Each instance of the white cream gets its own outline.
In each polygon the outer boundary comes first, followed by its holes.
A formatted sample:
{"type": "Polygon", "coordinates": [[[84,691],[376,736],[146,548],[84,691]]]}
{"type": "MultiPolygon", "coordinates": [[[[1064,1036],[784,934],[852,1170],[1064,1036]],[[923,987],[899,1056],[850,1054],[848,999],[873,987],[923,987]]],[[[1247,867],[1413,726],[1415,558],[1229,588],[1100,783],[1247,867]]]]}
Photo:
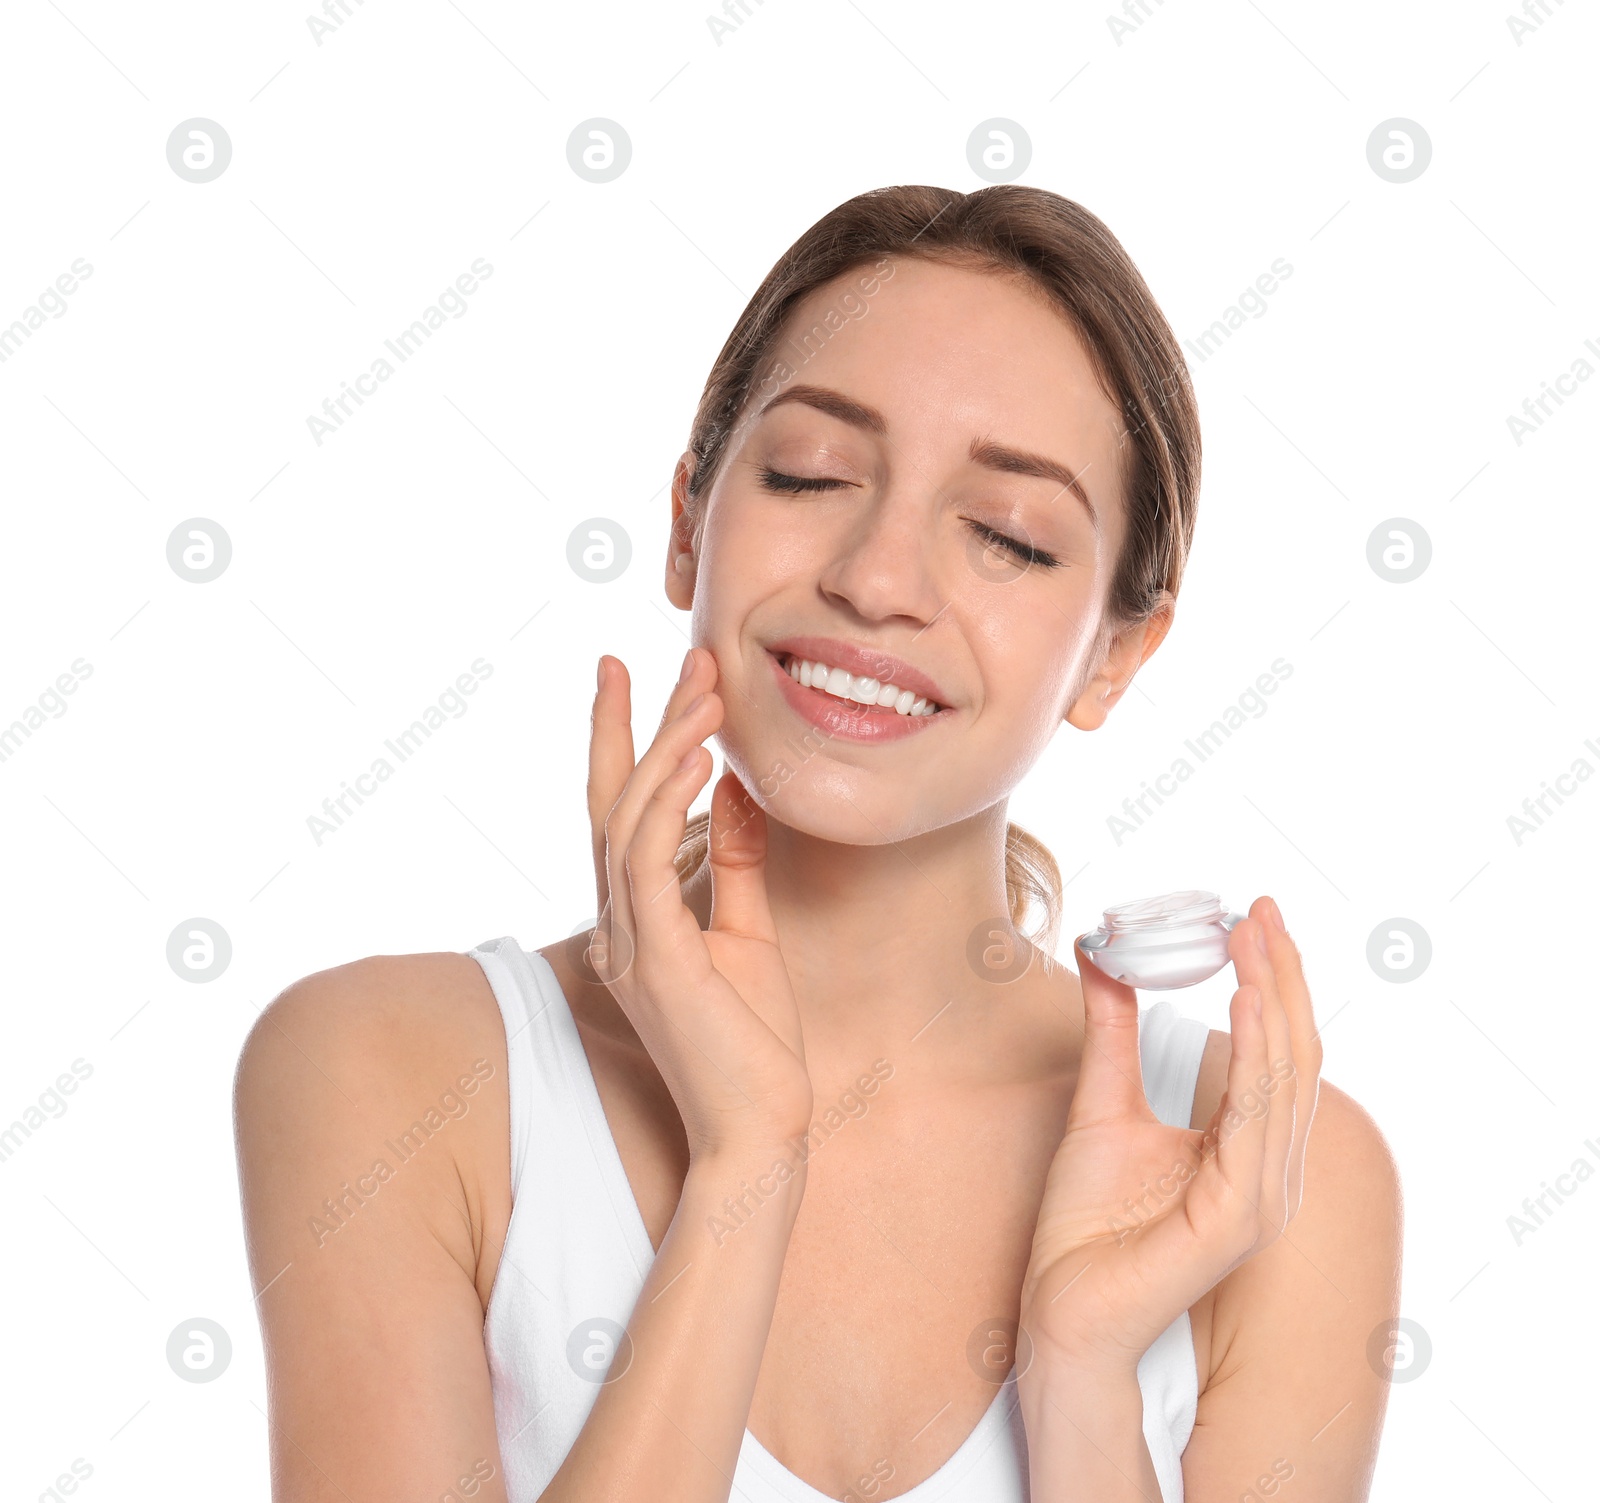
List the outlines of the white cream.
{"type": "Polygon", "coordinates": [[[866,677],[853,676],[847,670],[791,656],[787,665],[789,676],[804,686],[861,704],[873,704],[883,708],[893,707],[897,714],[923,716],[937,713],[937,706],[927,699],[892,683],[866,677]]]}

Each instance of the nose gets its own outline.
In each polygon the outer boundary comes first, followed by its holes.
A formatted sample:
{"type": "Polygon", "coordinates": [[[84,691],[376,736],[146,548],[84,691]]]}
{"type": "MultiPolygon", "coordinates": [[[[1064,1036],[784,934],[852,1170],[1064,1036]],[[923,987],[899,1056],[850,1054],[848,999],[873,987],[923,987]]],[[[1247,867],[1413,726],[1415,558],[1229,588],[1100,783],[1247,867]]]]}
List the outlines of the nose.
{"type": "Polygon", "coordinates": [[[863,506],[839,541],[838,551],[818,582],[824,593],[868,621],[903,617],[925,626],[937,616],[947,602],[947,592],[940,589],[937,538],[941,501],[935,487],[919,479],[891,482],[863,506]]]}

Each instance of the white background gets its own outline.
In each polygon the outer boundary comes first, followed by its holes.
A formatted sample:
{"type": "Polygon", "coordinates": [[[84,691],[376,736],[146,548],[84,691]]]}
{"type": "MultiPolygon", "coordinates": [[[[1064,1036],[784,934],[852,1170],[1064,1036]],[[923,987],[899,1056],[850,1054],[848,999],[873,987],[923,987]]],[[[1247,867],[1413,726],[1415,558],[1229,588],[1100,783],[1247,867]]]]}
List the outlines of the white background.
{"type": "MultiPolygon", "coordinates": [[[[1403,1313],[1432,1341],[1426,1368],[1394,1386],[1373,1497],[1592,1497],[1597,1183],[1587,1181],[1519,1246],[1506,1219],[1579,1157],[1600,1165],[1593,944],[1598,786],[1587,780],[1519,845],[1506,819],[1580,758],[1600,768],[1591,614],[1600,382],[1588,381],[1519,445],[1506,420],[1597,342],[1593,9],[1560,4],[1518,45],[1501,5],[1170,1],[1117,42],[1098,3],[941,10],[903,0],[768,0],[717,44],[702,1],[596,7],[369,0],[318,46],[299,7],[20,0],[6,8],[0,328],[82,257],[93,273],[1,366],[0,726],[23,714],[80,657],[93,673],[0,767],[8,973],[0,1125],[24,1113],[77,1058],[93,1073],[0,1167],[7,1296],[5,1494],[33,1499],[78,1457],[94,1467],[84,1496],[140,1500],[192,1489],[266,1499],[265,1387],[240,1227],[230,1119],[231,1070],[257,1012],[293,978],[367,954],[465,948],[502,933],[542,946],[593,914],[582,780],[597,653],[629,663],[643,746],[687,644],[661,586],[669,477],[712,357],[772,261],[808,224],[852,193],[894,182],[979,188],[965,145],[980,120],[1011,118],[1032,138],[1025,180],[1083,202],[1122,238],[1181,338],[1194,339],[1280,256],[1294,272],[1196,375],[1206,443],[1199,527],[1174,631],[1101,733],[1062,732],[1011,803],[1068,876],[1068,937],[1118,899],[1192,885],[1217,889],[1234,908],[1273,893],[1307,958],[1326,1046],[1325,1073],[1376,1117],[1400,1161],[1407,1206],[1403,1313]],[[319,447],[305,422],[479,256],[494,270],[433,341],[319,447]],[[494,673],[448,725],[320,846],[306,820],[480,656],[494,673]],[[1280,657],[1294,670],[1266,708],[1120,845],[1106,820],[1280,657]],[[615,584],[586,584],[566,564],[568,533],[596,515],[628,530],[635,561],[615,584]],[[230,1333],[233,1361],[216,1382],[181,1383],[164,1358],[170,1331],[201,1315],[230,1333]],[[628,171],[600,186],[568,168],[568,133],[595,115],[621,122],[634,144],[628,171]],[[234,158],[212,183],[182,181],[165,156],[174,126],[198,115],[226,128],[234,158]],[[165,558],[171,530],[198,516],[226,529],[233,561],[211,584],[180,580],[165,558]],[[1395,185],[1368,166],[1367,137],[1392,116],[1419,122],[1434,150],[1421,177],[1395,185]],[[167,965],[168,934],[199,915],[231,936],[229,969],[196,985],[167,965]],[[1368,936],[1398,917],[1430,936],[1427,971],[1398,985],[1368,965],[1368,936]],[[1395,517],[1432,540],[1427,571],[1396,585],[1368,565],[1368,536],[1395,517]]],[[[1183,995],[1182,1007],[1223,1027],[1232,971],[1183,995]]]]}

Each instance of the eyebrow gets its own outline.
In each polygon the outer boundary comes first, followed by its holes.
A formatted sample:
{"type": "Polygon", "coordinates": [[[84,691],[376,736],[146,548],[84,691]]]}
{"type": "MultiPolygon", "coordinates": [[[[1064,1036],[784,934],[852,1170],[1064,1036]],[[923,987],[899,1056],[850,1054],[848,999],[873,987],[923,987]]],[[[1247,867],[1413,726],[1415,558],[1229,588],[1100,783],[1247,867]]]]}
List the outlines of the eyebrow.
{"type": "MultiPolygon", "coordinates": [[[[1051,480],[1076,497],[1084,507],[1097,533],[1101,528],[1100,518],[1077,472],[1048,457],[1002,445],[991,440],[974,438],[969,448],[969,458],[973,463],[990,470],[1051,480]]],[[[882,436],[888,436],[888,421],[877,409],[828,389],[799,383],[780,391],[761,410],[761,415],[784,403],[797,403],[809,406],[848,424],[882,436]]]]}

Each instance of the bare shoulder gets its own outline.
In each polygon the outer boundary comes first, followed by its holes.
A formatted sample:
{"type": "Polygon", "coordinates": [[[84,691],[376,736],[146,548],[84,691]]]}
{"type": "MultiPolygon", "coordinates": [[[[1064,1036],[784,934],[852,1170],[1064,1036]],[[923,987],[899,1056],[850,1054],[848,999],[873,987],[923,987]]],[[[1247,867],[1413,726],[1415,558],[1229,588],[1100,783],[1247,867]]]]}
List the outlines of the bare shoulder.
{"type": "Polygon", "coordinates": [[[486,976],[469,954],[443,953],[363,958],[296,980],[268,1005],[243,1044],[234,1081],[235,1129],[249,1262],[266,1349],[274,1473],[291,1497],[329,1500],[368,1488],[398,1496],[419,1477],[498,1477],[491,1395],[482,1335],[484,1308],[509,1216],[509,1144],[504,1031],[486,976]]]}
{"type": "Polygon", "coordinates": [[[392,1062],[425,1054],[453,1034],[466,1043],[476,1038],[487,1044],[500,1029],[498,1009],[481,968],[469,955],[457,951],[369,956],[314,973],[291,983],[268,1005],[252,1029],[241,1054],[241,1067],[255,1059],[277,1034],[285,1038],[308,1038],[335,1047],[362,1046],[392,1062]]]}
{"type": "MultiPolygon", "coordinates": [[[[308,975],[290,984],[265,1008],[241,1047],[234,1087],[236,1132],[241,1150],[269,1143],[281,1173],[291,1147],[303,1166],[338,1158],[347,1170],[330,1187],[338,1190],[351,1172],[415,1166],[414,1179],[463,1183],[472,1230],[495,1217],[499,1181],[510,1179],[505,1035],[497,1004],[480,965],[464,952],[369,956],[308,975]]],[[[478,1262],[483,1237],[461,1239],[461,1219],[443,1216],[433,1214],[451,1247],[478,1262]]],[[[353,1208],[336,1199],[320,1221],[338,1230],[353,1208]]]]}

